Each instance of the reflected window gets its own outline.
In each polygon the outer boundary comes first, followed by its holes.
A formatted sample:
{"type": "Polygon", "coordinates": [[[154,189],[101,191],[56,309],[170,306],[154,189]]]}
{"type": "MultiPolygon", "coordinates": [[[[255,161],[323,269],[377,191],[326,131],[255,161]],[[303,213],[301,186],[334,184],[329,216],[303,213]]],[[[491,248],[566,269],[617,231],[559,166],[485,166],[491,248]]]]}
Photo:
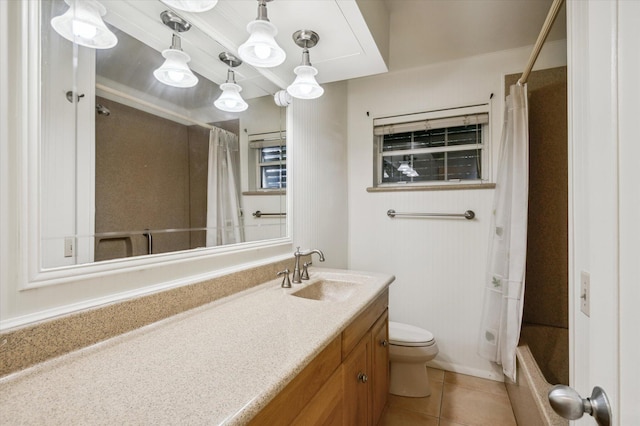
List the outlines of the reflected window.
{"type": "Polygon", "coordinates": [[[287,153],[285,136],[285,132],[272,132],[268,133],[249,135],[249,147],[254,152],[253,159],[255,159],[256,181],[255,186],[257,190],[277,190],[286,189],[287,177],[287,171],[286,167],[287,153]]]}

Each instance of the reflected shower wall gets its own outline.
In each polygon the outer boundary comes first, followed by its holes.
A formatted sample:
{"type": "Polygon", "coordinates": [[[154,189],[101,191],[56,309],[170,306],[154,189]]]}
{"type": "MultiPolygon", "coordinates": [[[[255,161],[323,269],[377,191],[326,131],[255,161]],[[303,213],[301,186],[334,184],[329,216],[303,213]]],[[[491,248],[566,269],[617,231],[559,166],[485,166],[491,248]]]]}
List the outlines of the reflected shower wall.
{"type": "Polygon", "coordinates": [[[186,126],[98,96],[95,101],[109,110],[111,114],[96,114],[96,228],[95,261],[149,254],[149,241],[143,230],[185,230],[178,232],[153,232],[153,253],[163,253],[205,246],[205,230],[189,231],[190,228],[206,228],[208,144],[210,131],[197,126],[186,126]]]}

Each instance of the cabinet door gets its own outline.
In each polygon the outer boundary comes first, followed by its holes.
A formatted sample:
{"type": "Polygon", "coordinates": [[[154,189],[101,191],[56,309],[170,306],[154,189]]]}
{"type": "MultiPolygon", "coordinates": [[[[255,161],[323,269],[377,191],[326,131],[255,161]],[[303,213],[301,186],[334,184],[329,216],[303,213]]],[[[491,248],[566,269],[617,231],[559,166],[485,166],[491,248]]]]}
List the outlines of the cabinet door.
{"type": "Polygon", "coordinates": [[[372,369],[372,396],[373,405],[372,409],[373,425],[377,424],[387,402],[389,387],[389,358],[388,335],[388,314],[386,311],[378,320],[371,330],[372,340],[372,369]]]}
{"type": "Polygon", "coordinates": [[[343,424],[343,398],[344,394],[343,389],[343,368],[338,368],[330,378],[301,412],[291,425],[296,426],[301,425],[308,426],[335,426],[343,424]]]}
{"type": "Polygon", "coordinates": [[[343,362],[344,384],[344,425],[370,425],[369,401],[370,375],[370,336],[366,335],[343,362]]]}

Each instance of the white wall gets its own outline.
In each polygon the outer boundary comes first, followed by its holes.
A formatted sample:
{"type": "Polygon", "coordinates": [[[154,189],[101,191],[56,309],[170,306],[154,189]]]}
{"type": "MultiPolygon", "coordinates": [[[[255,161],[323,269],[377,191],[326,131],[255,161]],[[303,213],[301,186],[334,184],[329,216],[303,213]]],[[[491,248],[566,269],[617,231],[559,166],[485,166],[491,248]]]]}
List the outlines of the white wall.
{"type": "MultiPolygon", "coordinates": [[[[490,210],[492,206],[493,190],[463,190],[369,193],[365,190],[373,184],[373,151],[372,122],[376,117],[470,105],[490,102],[490,146],[492,162],[495,166],[501,132],[505,74],[522,72],[532,48],[528,47],[350,81],[348,85],[349,105],[348,109],[349,229],[349,268],[385,272],[397,275],[390,291],[390,319],[421,326],[433,332],[441,350],[433,365],[468,374],[502,380],[502,373],[475,353],[482,306],[483,280],[485,269],[490,210]],[[409,212],[442,212],[461,213],[471,208],[477,215],[477,220],[405,219],[390,219],[385,215],[388,209],[409,212]]],[[[536,65],[537,69],[566,65],[566,42],[553,42],[546,45],[536,65]]]]}
{"type": "Polygon", "coordinates": [[[326,258],[326,262],[320,265],[314,255],[313,264],[325,267],[343,268],[347,267],[347,145],[346,141],[347,129],[347,82],[322,85],[326,91],[323,96],[314,100],[303,100],[295,99],[291,107],[291,121],[288,130],[288,155],[291,178],[288,190],[294,192],[290,200],[295,214],[293,218],[293,231],[294,246],[322,250],[326,258]]]}

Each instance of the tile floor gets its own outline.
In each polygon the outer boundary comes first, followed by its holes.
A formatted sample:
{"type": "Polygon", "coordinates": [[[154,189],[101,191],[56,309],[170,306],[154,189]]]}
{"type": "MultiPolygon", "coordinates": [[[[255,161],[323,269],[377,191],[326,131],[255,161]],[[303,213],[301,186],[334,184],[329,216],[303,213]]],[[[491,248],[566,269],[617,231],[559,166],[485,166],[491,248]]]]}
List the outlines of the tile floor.
{"type": "Polygon", "coordinates": [[[412,398],[389,395],[388,405],[378,426],[380,426],[516,426],[516,422],[505,387],[503,383],[431,368],[428,369],[432,392],[431,396],[423,398],[412,398]]]}

